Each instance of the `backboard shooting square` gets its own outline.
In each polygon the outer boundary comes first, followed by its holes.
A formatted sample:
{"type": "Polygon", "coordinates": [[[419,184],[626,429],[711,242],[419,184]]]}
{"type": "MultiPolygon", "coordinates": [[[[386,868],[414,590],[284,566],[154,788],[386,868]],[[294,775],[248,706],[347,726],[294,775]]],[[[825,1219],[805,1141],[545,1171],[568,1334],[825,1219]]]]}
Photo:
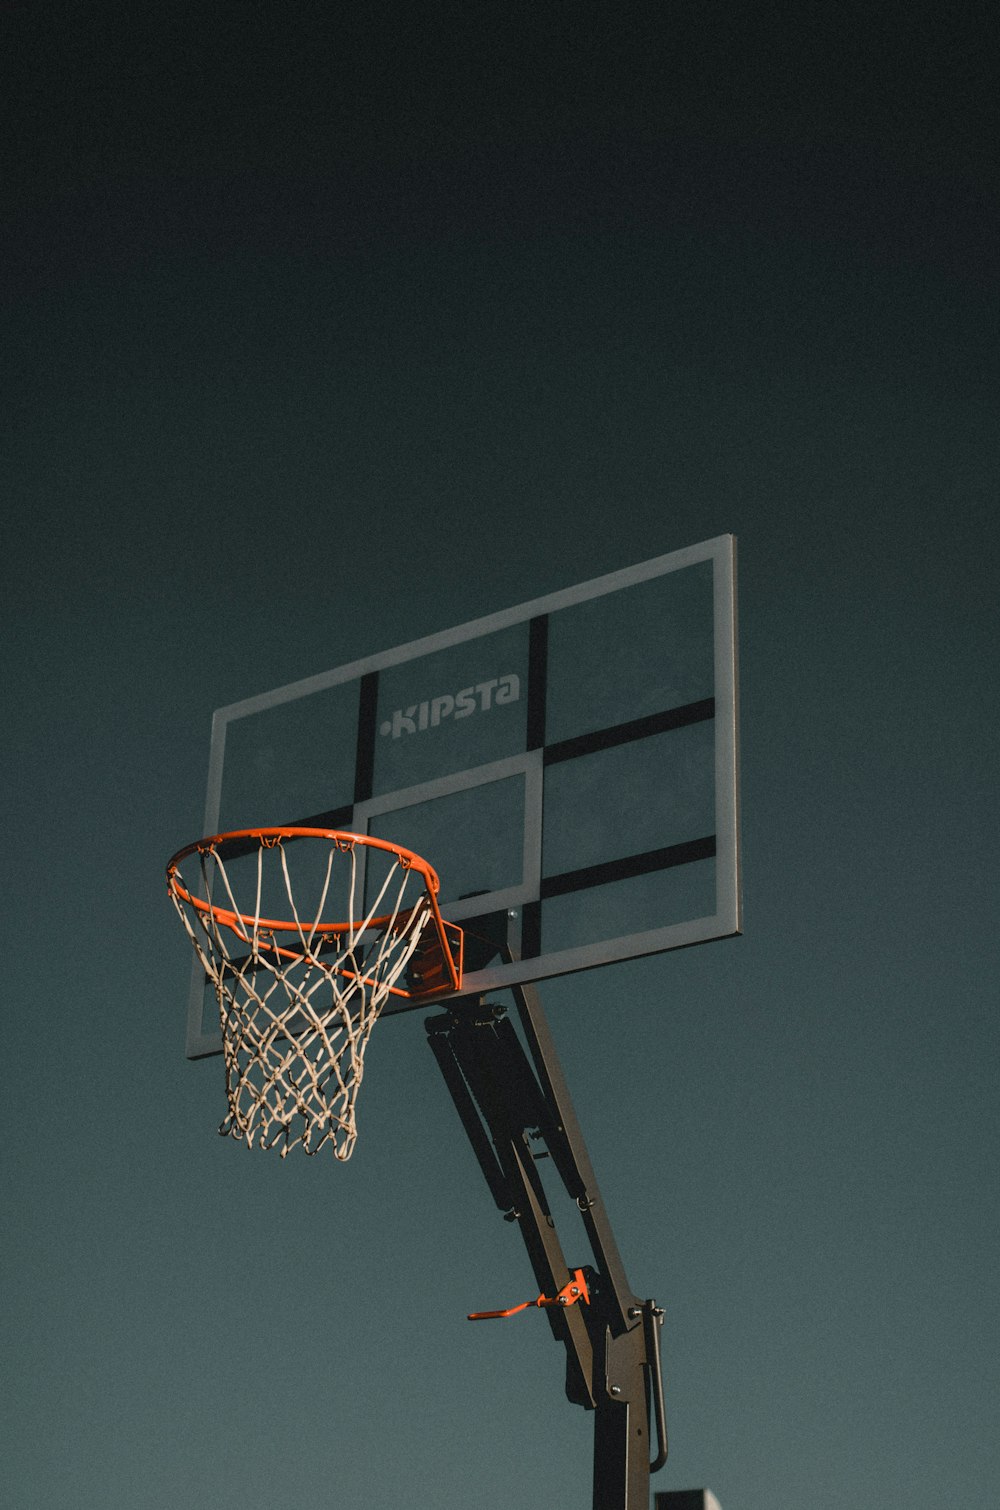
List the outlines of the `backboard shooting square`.
{"type": "MultiPolygon", "coordinates": [[[[731,935],[740,932],[735,541],[722,536],[220,709],[214,716],[204,834],[276,824],[347,829],[393,841],[424,856],[441,876],[442,914],[474,935],[504,936],[515,957],[509,964],[497,954],[466,974],[462,992],[478,993],[731,935]]],[[[198,963],[194,965],[186,1052],[193,1057],[220,1052],[217,1006],[198,963]]]]}

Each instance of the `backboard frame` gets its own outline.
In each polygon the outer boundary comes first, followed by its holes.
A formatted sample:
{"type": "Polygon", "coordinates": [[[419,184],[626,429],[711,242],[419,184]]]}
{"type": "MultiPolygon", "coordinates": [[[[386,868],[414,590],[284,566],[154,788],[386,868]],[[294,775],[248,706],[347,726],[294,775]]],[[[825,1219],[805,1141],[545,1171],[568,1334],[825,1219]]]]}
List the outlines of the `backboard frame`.
{"type": "MultiPolygon", "coordinates": [[[[701,916],[544,953],[467,972],[461,994],[477,994],[738,934],[742,924],[739,825],[738,677],[735,538],[725,535],[602,576],[221,708],[214,714],[203,834],[219,832],[227,735],[240,721],[330,689],[358,683],[360,700],[357,771],[368,768],[369,782],[356,776],[354,801],[323,812],[326,826],[368,831],[367,826],[408,805],[469,792],[483,785],[523,782],[523,867],[519,882],[441,906],[446,919],[473,930],[477,919],[506,913],[518,929],[529,931],[530,912],[542,894],[555,895],[559,879],[546,881],[542,873],[543,785],[547,769],[578,754],[581,740],[544,743],[544,632],[535,630],[560,612],[708,561],[712,565],[714,698],[623,725],[588,736],[591,748],[609,748],[652,734],[712,720],[714,731],[714,831],[710,853],[714,861],[715,905],[701,916]],[[531,633],[526,749],[467,769],[377,794],[371,789],[370,774],[378,734],[389,735],[388,719],[378,729],[373,690],[381,673],[523,624],[531,633]]],[[[205,976],[195,960],[188,1013],[187,1054],[191,1059],[221,1052],[219,1034],[205,1031],[205,976]]],[[[423,729],[445,713],[450,696],[414,704],[392,716],[423,729]]],[[[658,850],[639,860],[649,866],[668,866],[701,856],[658,850]]],[[[474,688],[482,707],[502,698],[506,676],[474,688]]],[[[302,824],[305,815],[289,812],[280,821],[302,824]]],[[[581,874],[567,885],[598,884],[581,874]]],[[[440,870],[440,858],[430,852],[424,857],[440,870]]]]}

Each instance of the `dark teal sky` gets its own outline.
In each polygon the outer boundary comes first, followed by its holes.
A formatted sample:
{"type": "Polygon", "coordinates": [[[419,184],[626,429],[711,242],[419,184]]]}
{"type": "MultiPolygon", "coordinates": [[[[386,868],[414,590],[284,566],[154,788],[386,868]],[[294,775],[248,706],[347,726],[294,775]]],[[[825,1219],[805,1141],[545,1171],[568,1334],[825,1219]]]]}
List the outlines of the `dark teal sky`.
{"type": "Polygon", "coordinates": [[[711,1486],[725,1510],[990,1503],[997,1499],[997,1032],[997,190],[985,35],[947,15],[778,19],[756,9],[636,8],[624,19],[422,9],[334,26],[317,6],[274,20],[265,8],[106,10],[9,10],[9,181],[2,340],[8,939],[5,1127],[4,1501],[15,1510],[397,1504],[578,1510],[589,1503],[591,1421],[562,1396],[563,1359],[537,1317],[473,1329],[465,1312],[528,1298],[532,1277],[515,1233],[497,1217],[424,1043],[419,1013],[383,1023],[371,1047],[352,1164],[261,1158],[214,1136],[223,1104],[220,1064],[183,1060],[188,950],[164,895],[163,862],[200,827],[213,708],[725,531],[739,540],[746,936],[549,985],[543,995],[633,1286],[663,1303],[672,1454],[656,1488],[711,1486]]]}

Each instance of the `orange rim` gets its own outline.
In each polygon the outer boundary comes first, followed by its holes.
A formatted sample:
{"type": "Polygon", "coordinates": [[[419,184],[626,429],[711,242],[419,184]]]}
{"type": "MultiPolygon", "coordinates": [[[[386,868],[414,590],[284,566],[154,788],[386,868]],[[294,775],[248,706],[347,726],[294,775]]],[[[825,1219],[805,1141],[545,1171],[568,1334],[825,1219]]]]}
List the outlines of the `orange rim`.
{"type": "MultiPolygon", "coordinates": [[[[293,826],[275,826],[233,831],[209,836],[185,846],[172,856],[166,867],[168,887],[172,895],[229,929],[244,943],[249,943],[252,932],[301,934],[302,925],[294,921],[261,918],[217,906],[191,892],[181,879],[179,868],[182,862],[194,854],[203,855],[238,840],[261,840],[265,848],[276,848],[283,839],[316,838],[331,841],[344,854],[360,845],[391,853],[405,869],[415,871],[422,879],[452,990],[457,990],[461,983],[461,968],[454,961],[437,899],[440,883],[436,871],[422,857],[400,845],[374,837],[341,830],[293,826]]],[[[328,937],[351,931],[358,923],[338,922],[311,924],[310,933],[328,937]]],[[[409,907],[398,914],[387,913],[368,921],[367,928],[385,928],[411,916],[413,908],[409,907]]],[[[284,948],[274,942],[263,946],[285,957],[302,957],[302,951],[284,948]]],[[[392,994],[406,994],[395,987],[392,994]]]]}
{"type": "MultiPolygon", "coordinates": [[[[166,871],[169,889],[177,896],[204,914],[209,914],[231,927],[237,920],[245,926],[261,928],[267,931],[299,931],[300,925],[294,921],[259,918],[219,907],[194,894],[184,885],[179,872],[180,863],[193,854],[205,854],[225,844],[244,839],[263,840],[265,847],[276,847],[281,840],[313,837],[331,841],[343,852],[348,852],[359,844],[394,854],[405,869],[412,869],[422,876],[433,910],[437,916],[436,897],[441,885],[433,867],[417,854],[399,845],[370,836],[329,829],[275,826],[263,828],[233,831],[210,836],[183,847],[167,863],[166,871]]],[[[329,933],[348,932],[353,925],[348,922],[318,923],[314,931],[329,933]]],[[[392,914],[371,920],[370,927],[385,926],[392,914]]]]}

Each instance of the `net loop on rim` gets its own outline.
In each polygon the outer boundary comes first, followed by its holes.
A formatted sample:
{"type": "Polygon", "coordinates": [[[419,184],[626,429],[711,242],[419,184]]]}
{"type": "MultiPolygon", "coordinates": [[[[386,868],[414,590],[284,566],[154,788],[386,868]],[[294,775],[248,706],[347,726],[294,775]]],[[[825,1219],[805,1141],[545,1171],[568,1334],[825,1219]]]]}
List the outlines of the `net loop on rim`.
{"type": "Polygon", "coordinates": [[[437,901],[439,882],[434,870],[413,852],[377,839],[336,830],[285,827],[242,831],[208,837],[176,853],[167,866],[168,891],[214,991],[219,1008],[229,1111],[218,1132],[263,1149],[278,1148],[283,1159],[296,1146],[313,1156],[328,1144],[341,1162],[351,1157],[357,1137],[355,1110],[371,1030],[390,994],[417,999],[460,989],[462,930],[442,920],[437,901]]]}

